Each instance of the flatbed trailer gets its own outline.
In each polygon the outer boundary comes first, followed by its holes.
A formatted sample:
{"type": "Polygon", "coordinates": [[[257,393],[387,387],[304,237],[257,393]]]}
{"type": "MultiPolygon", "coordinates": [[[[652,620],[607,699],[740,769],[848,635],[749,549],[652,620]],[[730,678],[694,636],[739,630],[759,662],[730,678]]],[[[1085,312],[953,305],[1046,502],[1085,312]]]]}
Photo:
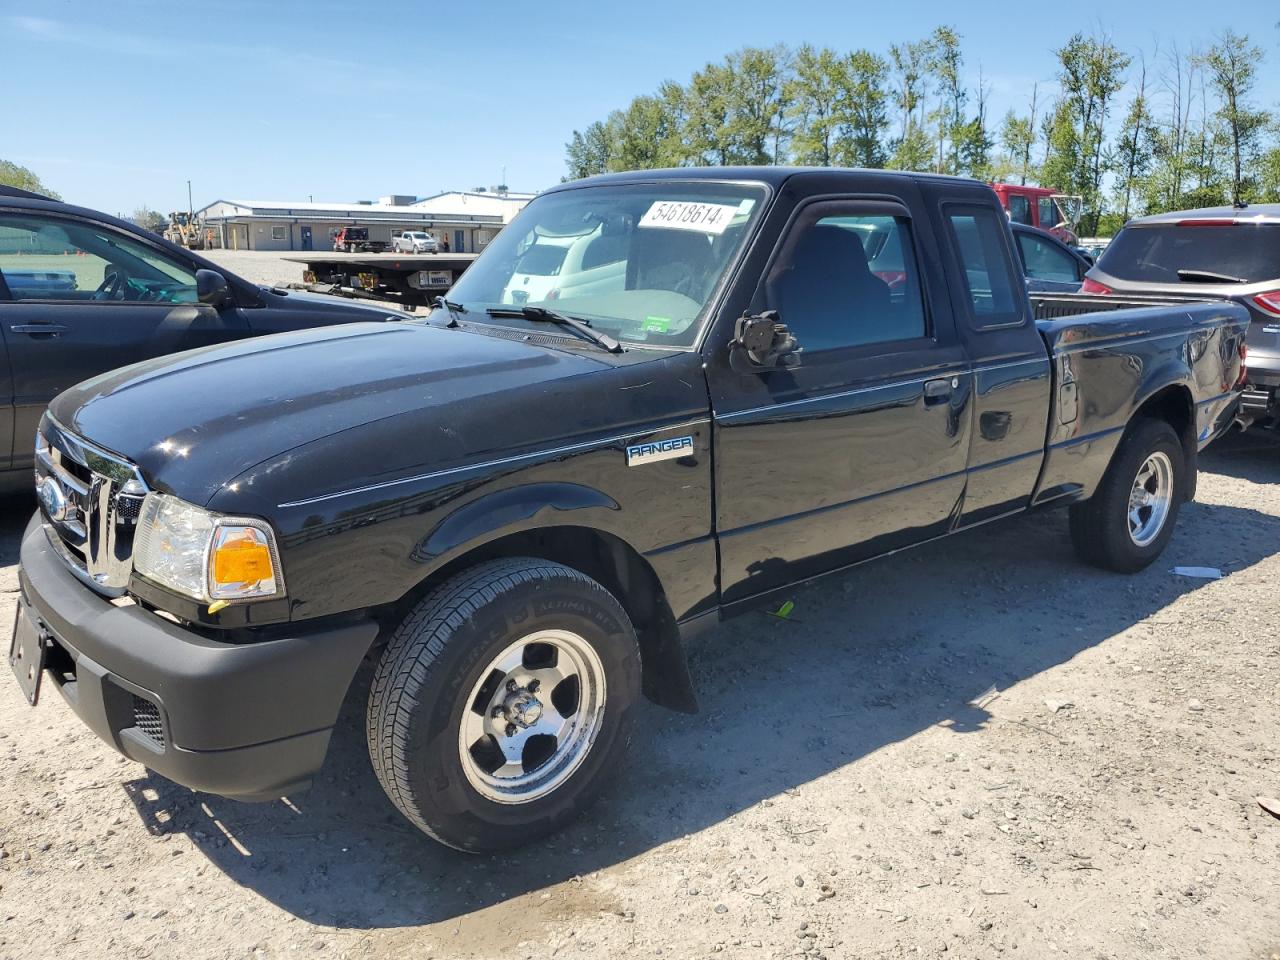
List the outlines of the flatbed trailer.
{"type": "Polygon", "coordinates": [[[364,299],[385,300],[407,307],[428,306],[434,298],[445,294],[476,258],[476,253],[401,254],[369,254],[331,253],[316,251],[283,258],[303,265],[303,286],[309,290],[364,299]]]}

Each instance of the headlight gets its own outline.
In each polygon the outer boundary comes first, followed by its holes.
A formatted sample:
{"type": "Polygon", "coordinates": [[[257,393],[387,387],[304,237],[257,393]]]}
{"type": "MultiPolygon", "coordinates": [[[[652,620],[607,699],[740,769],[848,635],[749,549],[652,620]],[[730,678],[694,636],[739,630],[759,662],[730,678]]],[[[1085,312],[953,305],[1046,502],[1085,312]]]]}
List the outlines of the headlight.
{"type": "Polygon", "coordinates": [[[256,519],[218,515],[166,494],[150,493],[145,497],[134,540],[133,570],[148,579],[197,600],[231,602],[283,596],[284,586],[273,532],[267,523],[256,519]]]}

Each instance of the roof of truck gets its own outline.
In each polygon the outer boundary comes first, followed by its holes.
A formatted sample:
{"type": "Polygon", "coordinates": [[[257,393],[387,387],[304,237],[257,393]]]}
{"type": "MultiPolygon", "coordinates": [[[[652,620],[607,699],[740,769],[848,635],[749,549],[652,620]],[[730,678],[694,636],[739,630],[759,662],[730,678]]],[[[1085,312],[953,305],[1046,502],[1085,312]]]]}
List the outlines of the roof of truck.
{"type": "Polygon", "coordinates": [[[1178,211],[1173,211],[1135,218],[1125,225],[1139,225],[1189,221],[1231,221],[1242,224],[1254,222],[1263,223],[1280,223],[1280,203],[1257,203],[1244,205],[1240,207],[1226,206],[1209,207],[1178,211]]]}
{"type": "Polygon", "coordinates": [[[0,197],[15,198],[48,201],[55,202],[54,198],[41,194],[16,187],[0,184],[0,197]]]}
{"type": "Polygon", "coordinates": [[[552,188],[547,192],[584,185],[670,180],[755,181],[777,187],[790,178],[800,176],[828,176],[832,174],[854,174],[912,180],[961,181],[971,183],[980,182],[969,178],[938,174],[879,169],[830,167],[771,166],[722,166],[666,168],[603,174],[568,182],[552,188]]]}

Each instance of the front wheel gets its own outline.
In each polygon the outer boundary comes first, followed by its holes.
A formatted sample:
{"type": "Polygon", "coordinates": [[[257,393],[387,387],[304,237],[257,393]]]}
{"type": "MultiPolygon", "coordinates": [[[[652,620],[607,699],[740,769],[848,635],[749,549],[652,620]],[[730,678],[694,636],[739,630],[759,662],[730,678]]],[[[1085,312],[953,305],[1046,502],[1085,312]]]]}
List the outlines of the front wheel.
{"type": "Polygon", "coordinates": [[[1137,421],[1122,441],[1094,495],[1087,501],[1071,506],[1069,523],[1072,540],[1079,558],[1093,565],[1129,574],[1145,568],[1163,552],[1172,534],[1187,486],[1187,461],[1176,431],[1165,421],[1145,419],[1137,421]]]}
{"type": "Polygon", "coordinates": [[[457,575],[426,596],[399,625],[378,663],[368,705],[367,734],[374,770],[387,795],[406,817],[434,839],[466,852],[491,852],[518,846],[560,829],[590,803],[617,770],[630,738],[633,711],[640,694],[640,661],[634,628],[618,601],[594,579],[561,564],[529,558],[490,561],[457,575]]]}

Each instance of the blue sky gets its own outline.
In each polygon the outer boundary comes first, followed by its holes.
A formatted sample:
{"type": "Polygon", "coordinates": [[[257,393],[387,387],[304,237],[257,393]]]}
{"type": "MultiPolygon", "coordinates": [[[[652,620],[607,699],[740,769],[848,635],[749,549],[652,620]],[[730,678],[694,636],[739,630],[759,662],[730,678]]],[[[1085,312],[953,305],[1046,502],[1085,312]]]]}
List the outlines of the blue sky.
{"type": "Polygon", "coordinates": [[[1225,27],[1245,32],[1268,53],[1258,100],[1280,105],[1280,10],[1274,0],[1126,2],[1082,0],[1041,4],[926,2],[673,2],[412,3],[255,0],[0,0],[5,119],[0,129],[0,157],[28,165],[68,200],[126,215],[141,203],[163,211],[186,206],[186,181],[191,178],[197,207],[218,198],[356,200],[393,192],[419,194],[498,183],[504,171],[512,189],[539,190],[563,175],[563,145],[571,133],[668,78],[684,81],[695,69],[741,46],[812,42],[846,50],[864,46],[883,53],[891,42],[916,39],[943,22],[961,31],[971,79],[982,67],[996,117],[1012,104],[1022,109],[1034,83],[1053,80],[1052,49],[1076,29],[1105,32],[1129,51],[1201,45],[1225,27]]]}

